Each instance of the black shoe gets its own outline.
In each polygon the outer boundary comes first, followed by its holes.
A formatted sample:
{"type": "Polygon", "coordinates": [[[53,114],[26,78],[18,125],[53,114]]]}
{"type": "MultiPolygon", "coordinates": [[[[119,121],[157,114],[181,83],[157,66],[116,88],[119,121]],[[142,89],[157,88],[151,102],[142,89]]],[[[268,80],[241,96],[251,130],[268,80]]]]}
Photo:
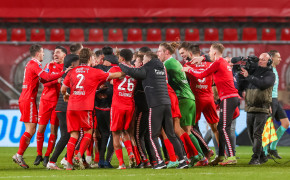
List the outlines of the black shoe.
{"type": "Polygon", "coordinates": [[[49,161],[49,156],[45,156],[43,159],[43,166],[46,167],[47,167],[47,165],[49,161]]]}
{"type": "Polygon", "coordinates": [[[114,168],[111,164],[110,162],[106,161],[104,161],[104,168],[114,168]]]}
{"type": "Polygon", "coordinates": [[[166,169],[167,167],[165,163],[164,162],[163,160],[162,162],[154,166],[153,169],[166,169]]]}
{"type": "Polygon", "coordinates": [[[135,168],[144,168],[145,164],[142,162],[135,168]]]}
{"type": "Polygon", "coordinates": [[[260,160],[255,158],[252,158],[248,164],[251,165],[260,165],[260,160]]]}
{"type": "Polygon", "coordinates": [[[269,153],[267,156],[268,159],[273,159],[273,158],[269,153]]]}
{"type": "Polygon", "coordinates": [[[42,156],[38,155],[35,160],[34,163],[34,165],[39,165],[42,160],[43,162],[43,160],[42,156]]]}
{"type": "Polygon", "coordinates": [[[260,164],[264,164],[265,163],[268,161],[268,158],[265,156],[261,157],[260,158],[260,164]]]}
{"type": "Polygon", "coordinates": [[[278,155],[278,154],[277,150],[269,150],[269,154],[270,154],[276,158],[278,159],[282,159],[282,157],[278,155]]]}
{"type": "Polygon", "coordinates": [[[178,169],[183,169],[188,168],[188,166],[186,162],[187,161],[182,160],[184,161],[181,163],[179,161],[179,165],[175,168],[178,169]]]}

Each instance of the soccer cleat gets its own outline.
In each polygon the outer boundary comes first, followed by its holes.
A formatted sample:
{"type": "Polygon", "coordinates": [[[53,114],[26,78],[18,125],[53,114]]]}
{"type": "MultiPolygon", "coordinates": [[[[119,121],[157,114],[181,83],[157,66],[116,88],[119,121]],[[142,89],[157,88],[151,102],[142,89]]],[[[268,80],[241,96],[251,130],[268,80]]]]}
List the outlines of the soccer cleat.
{"type": "Polygon", "coordinates": [[[103,160],[99,160],[98,164],[99,168],[105,168],[105,161],[103,160]]]}
{"type": "Polygon", "coordinates": [[[104,167],[107,168],[114,168],[111,164],[110,162],[106,161],[104,161],[104,167]]]}
{"type": "Polygon", "coordinates": [[[84,164],[85,169],[87,169],[91,168],[90,164],[89,164],[85,161],[83,161],[83,166],[84,164]]]}
{"type": "Polygon", "coordinates": [[[212,160],[209,164],[213,166],[216,166],[217,165],[225,159],[225,157],[223,156],[216,156],[214,160],[212,160]]]}
{"type": "Polygon", "coordinates": [[[235,156],[231,156],[233,157],[227,157],[229,158],[225,159],[221,162],[218,164],[223,166],[230,165],[236,165],[237,164],[237,160],[236,160],[235,156]]]}
{"type": "Polygon", "coordinates": [[[201,157],[198,155],[194,156],[193,155],[190,159],[189,167],[193,167],[195,164],[196,163],[201,160],[201,157]]]}
{"type": "Polygon", "coordinates": [[[47,167],[46,168],[50,170],[63,170],[57,166],[56,163],[48,162],[47,167]]]}
{"type": "Polygon", "coordinates": [[[140,164],[135,167],[138,168],[143,168],[141,169],[145,168],[145,164],[146,163],[142,162],[140,164]]]}
{"type": "Polygon", "coordinates": [[[91,164],[92,160],[92,156],[86,156],[86,158],[85,158],[87,163],[90,164],[91,164]]]}
{"type": "Polygon", "coordinates": [[[146,168],[152,168],[152,166],[149,161],[147,161],[144,166],[146,168]]]}
{"type": "Polygon", "coordinates": [[[179,162],[179,165],[175,168],[178,169],[184,169],[188,168],[188,166],[186,162],[187,161],[181,160],[183,161],[179,162]]]}
{"type": "Polygon", "coordinates": [[[273,156],[278,159],[282,159],[281,155],[280,157],[279,155],[277,151],[278,150],[271,150],[270,148],[269,153],[269,154],[273,156]]]}
{"type": "Polygon", "coordinates": [[[273,158],[269,153],[267,156],[268,159],[273,159],[273,158]]]}
{"type": "Polygon", "coordinates": [[[85,167],[80,153],[78,153],[74,158],[75,163],[78,167],[79,166],[80,169],[83,170],[85,169],[85,167]]]}
{"type": "Polygon", "coordinates": [[[208,160],[205,156],[203,159],[203,160],[198,161],[194,166],[207,166],[208,164],[208,160]]]}
{"type": "Polygon", "coordinates": [[[47,165],[49,161],[49,156],[45,156],[43,159],[43,166],[46,167],[47,167],[47,165]]]}
{"type": "Polygon", "coordinates": [[[214,154],[214,151],[212,150],[208,151],[208,152],[205,156],[209,161],[210,159],[214,154]]]}
{"type": "Polygon", "coordinates": [[[121,164],[123,165],[118,165],[120,166],[116,169],[126,169],[126,168],[125,164],[121,164]]]}
{"type": "Polygon", "coordinates": [[[99,166],[97,162],[93,161],[92,162],[90,166],[92,168],[99,168],[99,166]]]}
{"type": "Polygon", "coordinates": [[[162,162],[154,166],[153,169],[166,169],[167,167],[164,161],[162,161],[162,162]]]}
{"type": "Polygon", "coordinates": [[[169,161],[168,165],[167,163],[167,168],[176,168],[179,164],[179,162],[178,161],[172,162],[174,161],[169,161]]]}
{"type": "Polygon", "coordinates": [[[131,154],[129,157],[129,166],[130,168],[134,168],[136,166],[136,162],[134,154],[131,154]]]}
{"type": "Polygon", "coordinates": [[[65,160],[65,156],[61,161],[62,162],[60,162],[62,166],[66,169],[68,163],[66,159],[65,160]]]}
{"type": "Polygon", "coordinates": [[[25,162],[23,158],[23,156],[19,155],[16,153],[12,158],[14,162],[18,164],[20,166],[25,169],[28,169],[29,167],[25,162]]]}
{"type": "Polygon", "coordinates": [[[252,158],[248,164],[251,165],[260,165],[261,164],[259,160],[260,159],[254,158],[252,158]]]}
{"type": "Polygon", "coordinates": [[[34,165],[38,165],[41,164],[39,163],[43,161],[43,160],[42,156],[38,155],[35,160],[34,163],[34,165]]]}
{"type": "Polygon", "coordinates": [[[74,168],[72,164],[68,163],[67,164],[66,170],[74,170],[74,168]]]}

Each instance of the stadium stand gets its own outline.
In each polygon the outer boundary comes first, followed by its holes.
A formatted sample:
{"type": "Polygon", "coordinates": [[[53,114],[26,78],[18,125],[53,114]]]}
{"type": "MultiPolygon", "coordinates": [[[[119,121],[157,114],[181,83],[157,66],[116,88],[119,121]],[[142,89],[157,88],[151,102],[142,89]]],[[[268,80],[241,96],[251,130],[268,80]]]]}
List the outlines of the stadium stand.
{"type": "Polygon", "coordinates": [[[7,29],[1,28],[0,31],[0,41],[7,41],[7,29]]]}
{"type": "Polygon", "coordinates": [[[204,33],[204,41],[218,41],[219,39],[219,30],[216,28],[205,28],[204,33]]]}
{"type": "Polygon", "coordinates": [[[45,30],[42,28],[33,28],[32,30],[31,28],[30,35],[30,41],[46,41],[45,30]]]}
{"type": "Polygon", "coordinates": [[[11,31],[11,41],[24,41],[28,40],[26,38],[26,32],[25,28],[13,28],[11,31]]]}
{"type": "Polygon", "coordinates": [[[149,41],[160,41],[162,40],[161,29],[157,28],[150,28],[148,29],[147,30],[147,36],[146,40],[149,41]]]}
{"type": "Polygon", "coordinates": [[[281,41],[290,41],[290,28],[282,28],[281,31],[281,41]]]}
{"type": "Polygon", "coordinates": [[[84,35],[84,30],[80,28],[73,28],[69,30],[69,40],[75,42],[81,42],[85,40],[84,35]]]}
{"type": "Polygon", "coordinates": [[[273,28],[263,28],[262,31],[262,40],[265,41],[273,41],[277,40],[276,35],[276,30],[273,28]]]}
{"type": "Polygon", "coordinates": [[[256,41],[257,39],[257,29],[253,27],[248,27],[250,28],[245,28],[243,29],[242,38],[243,41],[256,41]]]}
{"type": "Polygon", "coordinates": [[[195,28],[186,28],[185,31],[185,41],[198,41],[200,40],[199,33],[199,29],[195,28]]]}
{"type": "Polygon", "coordinates": [[[90,29],[89,30],[89,34],[88,41],[93,41],[97,42],[104,41],[103,29],[97,28],[92,28],[90,29]]]}
{"type": "Polygon", "coordinates": [[[124,40],[123,36],[123,32],[122,29],[118,28],[112,28],[114,29],[109,29],[108,37],[108,41],[110,41],[117,42],[122,41],[124,40]]]}
{"type": "Polygon", "coordinates": [[[65,41],[65,33],[64,29],[60,28],[53,28],[55,29],[51,29],[50,32],[50,41],[55,41],[53,42],[61,41],[65,41]]]}
{"type": "Polygon", "coordinates": [[[169,28],[167,29],[166,30],[166,36],[165,40],[168,41],[179,41],[180,39],[180,32],[178,28],[169,28]]]}
{"type": "Polygon", "coordinates": [[[127,37],[127,41],[142,41],[142,29],[140,28],[129,28],[128,31],[127,37]]]}
{"type": "Polygon", "coordinates": [[[237,29],[233,28],[227,28],[223,29],[223,41],[237,41],[238,39],[238,34],[237,29]]]}

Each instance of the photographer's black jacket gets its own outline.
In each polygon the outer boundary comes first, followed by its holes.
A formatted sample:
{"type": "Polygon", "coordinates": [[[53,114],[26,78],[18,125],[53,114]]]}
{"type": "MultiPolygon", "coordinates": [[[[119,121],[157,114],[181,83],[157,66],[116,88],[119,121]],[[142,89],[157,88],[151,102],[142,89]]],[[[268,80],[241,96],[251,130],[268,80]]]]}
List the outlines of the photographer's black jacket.
{"type": "Polygon", "coordinates": [[[270,103],[271,105],[272,99],[272,91],[275,80],[275,75],[272,70],[272,68],[266,67],[267,68],[261,67],[259,66],[252,75],[249,75],[246,79],[249,83],[247,87],[245,101],[246,99],[246,104],[245,111],[248,112],[256,112],[269,113],[270,103]]]}
{"type": "Polygon", "coordinates": [[[142,80],[142,83],[146,97],[147,101],[149,107],[155,107],[160,105],[171,104],[170,98],[169,98],[166,79],[165,68],[162,62],[158,59],[153,59],[140,68],[131,68],[123,64],[119,64],[120,67],[124,73],[138,80],[142,80]]]}

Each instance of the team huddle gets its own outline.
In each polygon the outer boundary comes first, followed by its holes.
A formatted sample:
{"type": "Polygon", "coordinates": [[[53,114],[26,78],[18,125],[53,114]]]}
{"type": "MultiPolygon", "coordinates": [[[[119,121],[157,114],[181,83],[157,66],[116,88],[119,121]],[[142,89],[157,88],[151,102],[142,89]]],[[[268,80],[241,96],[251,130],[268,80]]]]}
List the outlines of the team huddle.
{"type": "Polygon", "coordinates": [[[67,147],[66,156],[60,161],[66,170],[93,168],[114,168],[110,163],[114,152],[119,162],[119,169],[127,169],[123,158],[122,145],[123,143],[128,153],[130,168],[151,168],[155,169],[174,168],[181,169],[196,166],[237,164],[233,142],[230,138],[231,132],[231,122],[239,116],[239,95],[234,83],[233,73],[229,64],[222,56],[224,46],[218,43],[212,44],[210,50],[209,55],[205,55],[200,51],[199,46],[185,42],[179,44],[166,42],[160,44],[157,53],[152,52],[149,47],[142,47],[135,53],[128,49],[117,50],[114,55],[112,47],[105,47],[101,50],[94,52],[80,44],[74,44],[70,46],[70,55],[65,48],[58,45],[54,51],[53,60],[42,69],[41,64],[44,55],[42,46],[36,44],[30,47],[30,52],[32,59],[26,64],[22,91],[19,101],[19,106],[21,113],[21,121],[25,123],[26,131],[21,137],[18,152],[12,157],[14,162],[24,168],[30,168],[23,159],[23,155],[27,148],[38,124],[37,137],[37,154],[34,165],[39,165],[42,161],[45,168],[60,170],[56,163],[63,150],[67,147]],[[214,140],[218,143],[217,156],[209,162],[214,153],[208,146],[199,130],[198,123],[202,112],[214,135],[214,140]],[[46,153],[42,155],[45,128],[50,120],[51,132],[46,153]],[[37,109],[36,98],[40,81],[44,87],[40,100],[39,111],[37,109]],[[213,87],[217,89],[220,113],[217,115],[217,107],[214,97],[213,87]],[[173,58],[177,48],[183,58],[181,62],[173,58]],[[60,127],[61,135],[60,140],[56,143],[58,127],[60,127]],[[163,144],[161,150],[159,141],[163,144]]]}

